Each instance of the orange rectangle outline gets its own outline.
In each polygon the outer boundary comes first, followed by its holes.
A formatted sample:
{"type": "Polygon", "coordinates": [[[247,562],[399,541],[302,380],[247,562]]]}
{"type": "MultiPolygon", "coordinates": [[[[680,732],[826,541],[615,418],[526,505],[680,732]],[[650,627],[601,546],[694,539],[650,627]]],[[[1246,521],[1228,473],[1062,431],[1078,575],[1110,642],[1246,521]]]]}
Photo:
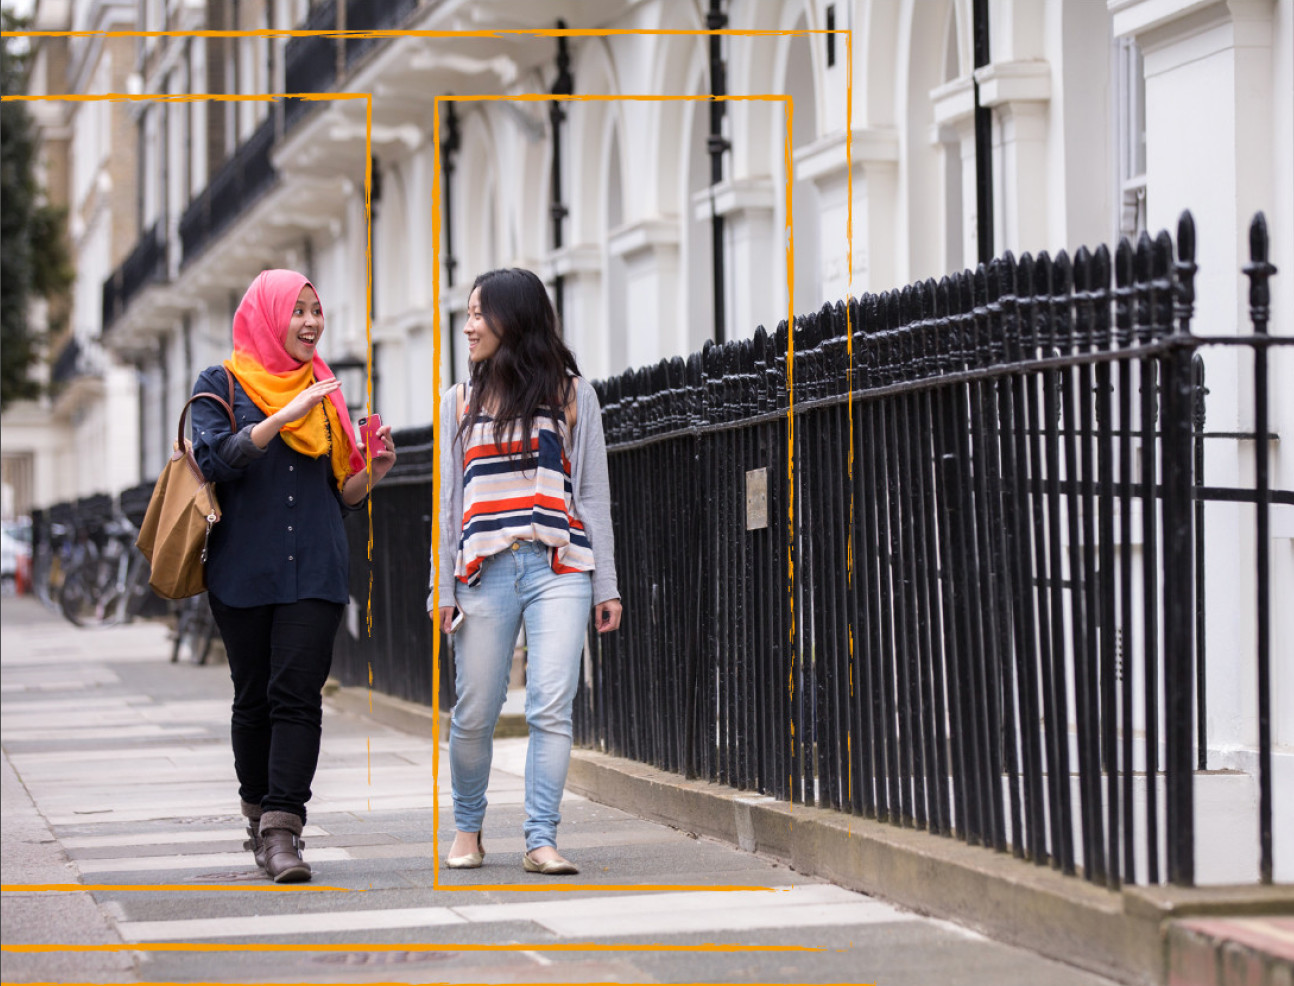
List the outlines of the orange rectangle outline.
{"type": "MultiPolygon", "coordinates": [[[[853,177],[852,158],[852,28],[829,30],[784,30],[766,31],[727,29],[711,30],[607,29],[507,29],[474,32],[462,31],[434,32],[409,31],[341,32],[319,31],[284,31],[266,30],[215,32],[195,31],[191,32],[179,31],[148,32],[132,31],[117,32],[87,31],[80,32],[38,31],[0,32],[5,37],[282,37],[323,36],[345,38],[378,38],[407,36],[449,38],[474,37],[490,37],[513,34],[547,37],[646,35],[774,37],[825,34],[843,34],[845,39],[847,88],[846,98],[847,232],[848,277],[851,282],[853,273],[852,258],[853,177]]],[[[157,99],[165,102],[216,99],[222,101],[274,101],[280,98],[343,99],[366,98],[366,135],[365,202],[367,226],[366,259],[367,286],[366,331],[368,373],[367,388],[370,402],[372,389],[371,309],[372,287],[371,150],[372,93],[327,93],[323,94],[224,94],[88,95],[21,95],[5,96],[4,100],[34,101],[40,99],[139,101],[146,99],[157,99]]],[[[787,376],[788,400],[788,477],[791,481],[791,500],[788,506],[788,549],[794,545],[794,411],[793,382],[794,350],[793,255],[793,230],[791,224],[791,191],[793,184],[793,171],[791,153],[791,123],[793,108],[789,95],[776,95],[768,98],[787,101],[785,167],[787,190],[788,331],[787,376]]],[[[580,949],[587,950],[634,951],[646,949],[665,951],[820,951],[824,949],[801,946],[716,945],[684,946],[653,945],[647,946],[607,946],[576,944],[564,946],[559,945],[467,946],[476,950],[559,950],[580,949]]],[[[0,951],[42,951],[135,950],[159,951],[165,949],[134,946],[26,946],[4,944],[0,951]]],[[[439,383],[440,310],[439,301],[439,234],[433,241],[433,254],[437,259],[437,273],[434,281],[436,337],[434,341],[436,360],[433,371],[437,387],[439,383]]],[[[240,948],[253,951],[309,950],[253,943],[228,947],[180,944],[174,945],[169,950],[205,950],[232,951],[240,948]]],[[[790,596],[792,618],[789,633],[791,640],[795,640],[796,628],[794,613],[794,571],[793,552],[788,550],[788,592],[790,596]]],[[[433,215],[438,219],[439,202],[434,193],[439,187],[440,161],[438,152],[435,157],[433,204],[433,215]]],[[[848,452],[849,476],[853,471],[852,385],[849,389],[850,423],[850,446],[848,452]]],[[[683,97],[641,96],[642,100],[681,99],[707,101],[716,97],[700,95],[683,97]]],[[[354,947],[371,951],[398,948],[409,949],[408,945],[386,947],[360,943],[354,947]]],[[[437,633],[433,650],[435,679],[439,676],[439,637],[437,633]]],[[[660,889],[645,885],[618,887],[597,885],[598,889],[623,889],[627,890],[660,889]]],[[[438,523],[438,506],[433,515],[433,558],[437,555],[435,528],[438,523]]],[[[722,889],[744,890],[773,888],[732,887],[728,888],[698,887],[685,889],[709,890],[722,889]]],[[[433,817],[438,817],[438,789],[433,789],[433,817]]],[[[372,539],[371,500],[369,506],[370,530],[369,557],[371,566],[372,539]]],[[[433,775],[438,774],[439,748],[437,737],[433,775]]],[[[532,98],[549,102],[556,98],[551,94],[537,94],[532,98]]],[[[729,100],[758,99],[751,96],[726,96],[717,98],[729,100]]],[[[438,889],[439,861],[433,874],[433,889],[438,889]]],[[[852,356],[852,330],[847,333],[847,352],[852,356]]],[[[434,125],[438,148],[439,116],[437,111],[434,125]]],[[[851,482],[850,516],[852,521],[854,507],[851,482]]],[[[438,714],[433,722],[433,734],[438,734],[438,714]]],[[[852,579],[852,555],[847,562],[849,574],[852,579]]],[[[337,950],[347,946],[322,949],[314,945],[312,950],[337,950]]],[[[437,688],[433,701],[438,710],[439,693],[437,688]]],[[[371,691],[373,669],[369,667],[369,686],[371,691]]],[[[517,98],[491,94],[492,99],[517,98]]],[[[86,889],[85,885],[75,885],[67,889],[86,889]]],[[[851,679],[852,683],[852,628],[851,624],[851,679]]],[[[438,400],[432,418],[438,418],[438,400]]],[[[634,97],[608,96],[608,100],[634,97]]],[[[215,890],[215,886],[192,889],[215,890]]],[[[452,97],[436,97],[437,110],[440,99],[452,97]]],[[[852,377],[852,358],[848,374],[852,377]]],[[[370,569],[370,594],[373,574],[370,569]]],[[[371,634],[371,609],[368,626],[371,634]]],[[[246,891],[247,887],[229,887],[246,891]]],[[[438,486],[438,472],[433,484],[438,486]]],[[[846,303],[847,326],[849,316],[846,303]]],[[[436,945],[437,950],[447,947],[436,945]]],[[[436,234],[440,230],[437,221],[436,234]]],[[[433,593],[439,589],[433,585],[433,593]]],[[[110,885],[102,885],[106,891],[110,885]]]]}
{"type": "MultiPolygon", "coordinates": [[[[779,102],[785,104],[785,187],[787,246],[788,327],[794,326],[793,265],[793,187],[792,148],[793,100],[789,94],[695,95],[522,93],[518,94],[460,94],[436,96],[433,114],[433,144],[440,148],[440,102],[663,102],[779,102]]],[[[433,701],[432,738],[437,752],[433,762],[433,844],[437,862],[433,875],[433,889],[444,891],[495,891],[542,892],[585,889],[588,885],[560,884],[467,884],[445,885],[440,883],[439,848],[440,673],[441,633],[433,633],[433,701]]],[[[441,187],[440,155],[436,154],[433,172],[432,209],[433,304],[433,392],[440,395],[441,334],[440,248],[441,230],[440,207],[441,187]]],[[[431,549],[433,612],[439,609],[440,468],[433,470],[431,549]]],[[[719,887],[708,885],[630,884],[598,884],[600,890],[626,892],[690,891],[699,892],[734,889],[776,891],[773,887],[719,887]]],[[[440,399],[433,403],[433,435],[440,437],[440,399]]],[[[789,375],[793,360],[793,331],[788,330],[788,394],[791,390],[789,375]]],[[[788,408],[789,442],[794,442],[792,408],[788,408]]],[[[793,481],[793,463],[788,455],[788,465],[793,481]]],[[[794,640],[794,618],[790,632],[794,640]]]]}
{"type": "MultiPolygon", "coordinates": [[[[366,364],[366,402],[371,402],[372,386],[371,310],[372,286],[372,223],[371,200],[372,165],[371,144],[372,120],[372,94],[366,93],[156,94],[97,93],[93,94],[12,94],[0,96],[0,102],[42,102],[47,101],[140,103],[145,102],[181,103],[214,100],[220,102],[252,102],[275,103],[285,99],[300,99],[311,102],[366,100],[365,137],[366,154],[364,192],[366,223],[366,364]]],[[[0,886],[0,892],[72,892],[93,890],[108,892],[177,891],[240,891],[252,889],[263,891],[280,889],[278,886],[251,888],[239,885],[212,885],[6,884],[0,886]]],[[[306,887],[294,885],[283,889],[312,892],[326,891],[349,892],[365,892],[361,890],[320,885],[306,887]]],[[[371,498],[369,498],[369,548],[371,557],[372,542],[371,498]]],[[[21,36],[27,32],[5,32],[5,36],[21,36]]],[[[371,627],[371,582],[370,578],[369,621],[371,627]]]]}

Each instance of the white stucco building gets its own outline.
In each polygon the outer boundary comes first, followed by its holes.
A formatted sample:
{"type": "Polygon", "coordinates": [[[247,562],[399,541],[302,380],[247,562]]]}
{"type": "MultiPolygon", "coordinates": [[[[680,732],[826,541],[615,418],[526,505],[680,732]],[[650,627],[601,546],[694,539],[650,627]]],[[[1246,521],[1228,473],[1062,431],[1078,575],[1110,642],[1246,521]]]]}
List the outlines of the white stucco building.
{"type": "MultiPolygon", "coordinates": [[[[1199,230],[1196,331],[1247,334],[1247,227],[1253,211],[1265,210],[1272,234],[1274,334],[1294,335],[1294,0],[988,0],[990,63],[974,70],[971,0],[723,0],[729,29],[777,33],[720,40],[727,94],[791,96],[791,175],[786,174],[783,101],[728,101],[721,125],[721,175],[713,180],[709,101],[571,101],[558,135],[562,174],[554,197],[554,135],[547,102],[456,101],[456,147],[433,141],[434,96],[549,94],[559,76],[557,39],[524,34],[370,40],[202,38],[45,41],[32,91],[174,93],[352,92],[372,94],[373,211],[372,352],[376,409],[396,427],[430,423],[433,408],[434,286],[439,281],[442,383],[464,372],[463,348],[453,343],[473,275],[499,265],[531,266],[560,292],[565,330],[586,374],[595,378],[698,349],[707,338],[740,338],[787,317],[785,184],[793,187],[795,311],[957,269],[976,260],[975,84],[992,113],[994,250],[1065,250],[1168,226],[1189,207],[1199,230]],[[442,164],[440,264],[433,258],[433,179],[442,164]],[[713,218],[722,217],[722,292],[715,295],[713,218]]],[[[84,361],[51,403],[5,412],[4,455],[33,457],[35,507],[152,479],[166,455],[175,418],[198,372],[228,353],[232,312],[249,280],[266,265],[302,268],[319,286],[328,322],[321,352],[333,362],[366,357],[365,101],[300,104],[201,101],[55,104],[36,108],[48,156],[66,155],[62,172],[78,269],[72,324],[84,361]]],[[[672,0],[384,0],[380,2],[281,0],[39,0],[40,29],[390,28],[445,32],[554,27],[701,32],[710,4],[672,0]]],[[[1215,765],[1253,769],[1253,511],[1218,508],[1209,525],[1210,744],[1215,765]]],[[[681,33],[569,38],[569,79],[576,95],[704,96],[713,90],[710,39],[681,33]]],[[[1294,820],[1294,610],[1277,604],[1272,631],[1277,792],[1284,818],[1294,820]]],[[[1247,356],[1209,352],[1209,430],[1239,434],[1253,428],[1247,356]]],[[[1253,441],[1220,439],[1209,446],[1208,484],[1252,483],[1253,441]]],[[[1294,598],[1294,507],[1273,512],[1273,600],[1294,598]]],[[[1271,426],[1279,437],[1294,432],[1294,353],[1272,349],[1271,426]]],[[[1271,441],[1273,489],[1294,488],[1294,459],[1271,441]]],[[[450,139],[449,110],[441,106],[441,143],[450,139]]],[[[1291,845],[1277,875],[1294,877],[1291,845]]]]}

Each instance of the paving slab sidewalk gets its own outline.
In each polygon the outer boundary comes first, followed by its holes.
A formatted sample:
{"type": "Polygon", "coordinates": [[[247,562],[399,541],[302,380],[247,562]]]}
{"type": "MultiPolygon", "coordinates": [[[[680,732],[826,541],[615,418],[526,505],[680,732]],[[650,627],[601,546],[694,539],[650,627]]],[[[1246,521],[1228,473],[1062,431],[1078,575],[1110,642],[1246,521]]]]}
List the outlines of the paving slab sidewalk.
{"type": "Polygon", "coordinates": [[[450,872],[437,868],[449,836],[448,794],[445,759],[424,737],[330,705],[305,842],[317,876],[311,885],[274,890],[245,852],[228,741],[228,669],[170,664],[166,628],[151,622],[97,631],[78,630],[26,599],[4,599],[0,626],[0,731],[5,759],[3,810],[3,980],[15,981],[391,982],[790,981],[1098,986],[1106,980],[792,870],[783,864],[568,793],[563,806],[562,849],[584,867],[580,878],[560,883],[521,872],[524,738],[497,741],[482,870],[450,872]],[[95,884],[94,890],[41,891],[46,883],[95,884]],[[61,945],[54,953],[20,951],[33,943],[61,945]],[[116,951],[78,952],[80,945],[115,945],[116,951]],[[194,945],[214,945],[230,951],[184,951],[194,945]]]}

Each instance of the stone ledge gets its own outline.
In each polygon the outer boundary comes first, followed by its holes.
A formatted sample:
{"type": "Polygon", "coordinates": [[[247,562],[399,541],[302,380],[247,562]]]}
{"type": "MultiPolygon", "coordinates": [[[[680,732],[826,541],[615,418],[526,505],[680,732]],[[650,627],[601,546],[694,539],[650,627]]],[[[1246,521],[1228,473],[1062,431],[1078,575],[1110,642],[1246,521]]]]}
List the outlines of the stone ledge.
{"type": "MultiPolygon", "coordinates": [[[[324,692],[325,700],[337,710],[357,715],[371,717],[391,727],[415,735],[432,738],[435,713],[430,706],[356,686],[326,687],[324,692]]],[[[495,738],[514,738],[528,735],[528,728],[524,714],[509,711],[505,704],[505,711],[500,715],[495,731],[495,738]]],[[[450,718],[448,711],[440,711],[439,736],[441,742],[448,742],[450,718]]]]}
{"type": "Polygon", "coordinates": [[[1294,918],[1199,918],[1172,922],[1168,934],[1170,957],[1170,986],[1230,986],[1235,983],[1250,986],[1294,986],[1294,918]]]}
{"type": "Polygon", "coordinates": [[[1294,887],[1132,888],[1118,893],[994,851],[931,834],[746,793],[587,750],[575,750],[567,786],[596,801],[700,835],[710,836],[782,860],[797,870],[887,900],[921,913],[954,921],[989,936],[1130,984],[1161,984],[1169,982],[1170,961],[1168,935],[1170,921],[1193,913],[1294,913],[1294,887]]]}

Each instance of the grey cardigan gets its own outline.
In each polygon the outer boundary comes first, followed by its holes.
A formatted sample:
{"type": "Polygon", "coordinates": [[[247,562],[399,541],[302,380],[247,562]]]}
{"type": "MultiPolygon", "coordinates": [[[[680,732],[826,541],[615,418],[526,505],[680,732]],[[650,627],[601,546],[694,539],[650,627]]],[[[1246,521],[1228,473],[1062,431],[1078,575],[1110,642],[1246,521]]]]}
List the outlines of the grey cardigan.
{"type": "MultiPolygon", "coordinates": [[[[568,452],[571,464],[574,514],[583,524],[592,547],[595,566],[592,576],[593,602],[598,603],[619,598],[614,557],[614,538],[611,521],[608,470],[600,407],[593,387],[582,378],[576,378],[576,424],[568,452]]],[[[455,564],[462,527],[463,471],[464,450],[458,435],[456,385],[442,394],[438,442],[440,454],[439,602],[441,606],[452,605],[455,597],[455,564]]],[[[430,586],[437,583],[436,556],[437,546],[433,545],[430,586]]],[[[430,613],[435,604],[434,594],[429,594],[426,607],[430,613]]]]}

